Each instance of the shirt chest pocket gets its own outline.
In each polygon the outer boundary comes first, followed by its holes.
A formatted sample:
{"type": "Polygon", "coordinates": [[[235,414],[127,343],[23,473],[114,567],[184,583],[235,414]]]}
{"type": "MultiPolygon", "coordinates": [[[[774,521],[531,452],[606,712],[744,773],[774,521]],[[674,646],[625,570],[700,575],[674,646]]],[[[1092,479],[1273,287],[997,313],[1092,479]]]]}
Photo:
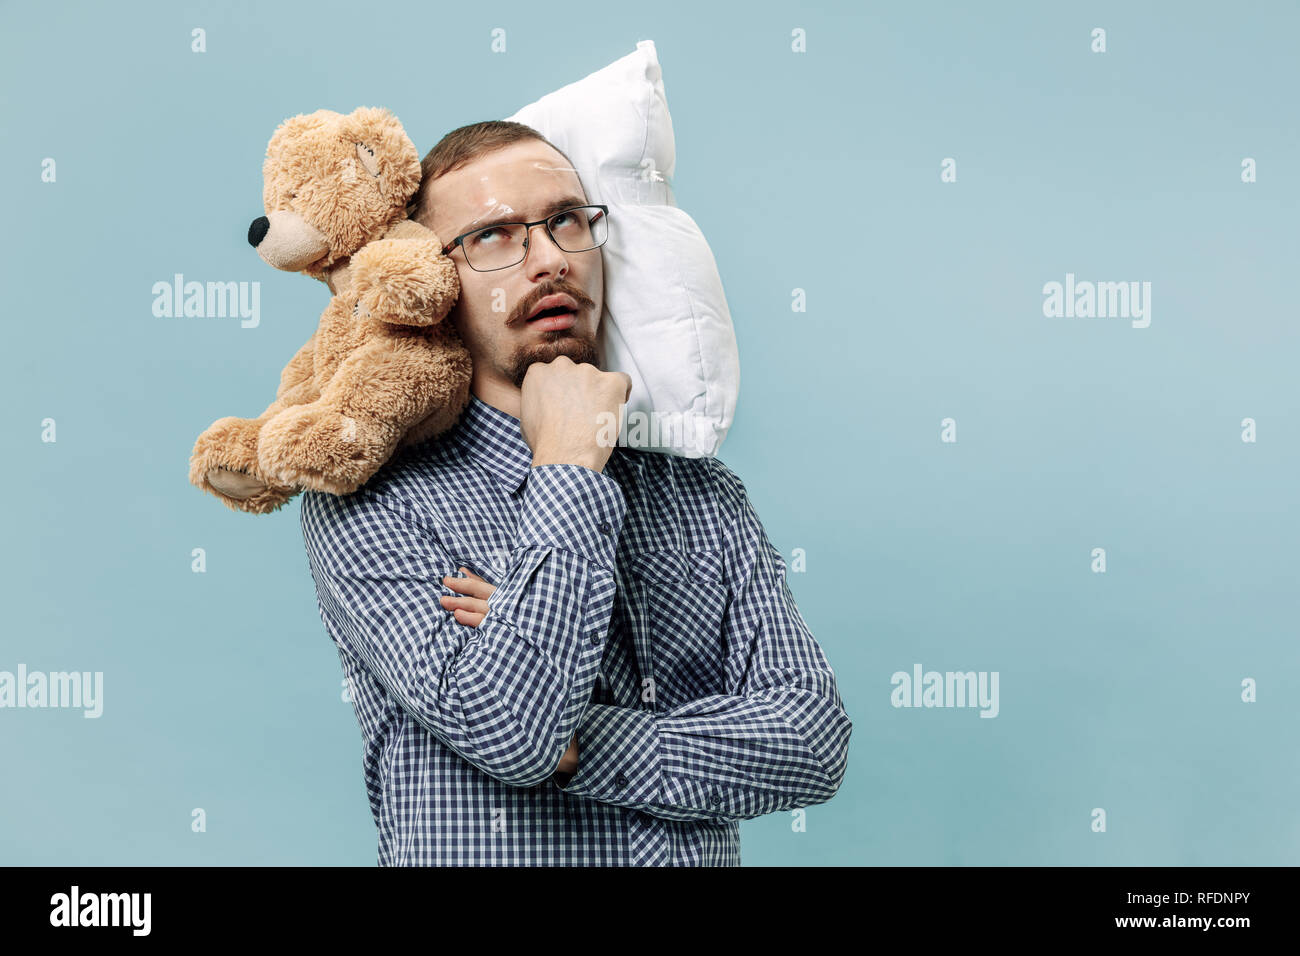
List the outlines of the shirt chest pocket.
{"type": "Polygon", "coordinates": [[[722,551],[659,550],[635,553],[628,562],[629,582],[637,590],[636,604],[642,611],[653,664],[653,681],[656,709],[663,710],[703,696],[726,693],[724,685],[726,643],[722,629],[731,594],[725,580],[722,551]]]}

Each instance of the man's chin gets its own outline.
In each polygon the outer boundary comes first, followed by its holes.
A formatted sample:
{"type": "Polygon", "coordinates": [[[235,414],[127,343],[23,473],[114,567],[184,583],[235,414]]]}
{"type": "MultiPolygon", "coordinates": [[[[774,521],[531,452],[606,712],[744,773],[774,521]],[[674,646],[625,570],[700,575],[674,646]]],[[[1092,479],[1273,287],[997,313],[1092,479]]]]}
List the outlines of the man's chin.
{"type": "Polygon", "coordinates": [[[587,363],[599,367],[599,357],[594,341],[576,336],[568,329],[541,333],[545,337],[540,341],[516,350],[511,366],[511,377],[516,387],[521,387],[529,367],[536,362],[547,363],[562,355],[567,356],[577,364],[587,363]]]}

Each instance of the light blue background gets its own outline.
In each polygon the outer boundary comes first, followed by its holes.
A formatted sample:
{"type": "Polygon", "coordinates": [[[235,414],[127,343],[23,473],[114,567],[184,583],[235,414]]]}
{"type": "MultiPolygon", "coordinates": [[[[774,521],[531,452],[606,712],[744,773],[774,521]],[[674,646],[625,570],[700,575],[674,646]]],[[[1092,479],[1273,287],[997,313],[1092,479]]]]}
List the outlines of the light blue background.
{"type": "Polygon", "coordinates": [[[805,548],[808,571],[790,577],[802,611],[835,669],[854,728],[848,774],[833,801],[809,809],[804,834],[779,813],[741,825],[745,864],[1294,864],[1300,861],[1296,550],[1297,402],[1297,14],[1294,4],[742,4],[340,3],[5,4],[0,45],[4,275],[2,669],[104,671],[104,716],[92,721],[70,710],[0,710],[0,864],[374,864],[376,837],[361,777],[361,737],[316,606],[294,504],[270,518],[233,513],[186,483],[194,437],[217,416],[259,413],[327,300],[320,284],[264,266],[244,241],[249,220],[261,212],[261,157],[275,124],[295,113],[378,104],[394,109],[422,153],[456,125],[502,116],[655,40],[679,144],[674,193],[711,239],[736,323],[744,374],[738,415],[721,457],[744,479],[778,549],[805,548]],[[890,675],[917,662],[927,669],[1000,671],[1001,713],[891,707],[890,675]],[[153,317],[151,285],[178,272],[198,281],[261,281],[261,323],[153,317]],[[1065,277],[1152,282],[1152,323],[1043,317],[1041,287],[1065,277]],[[507,29],[508,54],[489,53],[491,28],[507,29]],[[1108,573],[1090,572],[1091,548],[1107,548],[1108,573]],[[1240,183],[1244,156],[1258,160],[1259,183],[1240,183]],[[1107,28],[1108,53],[1089,52],[1094,26],[1107,28]],[[957,158],[958,183],[939,182],[943,158],[957,158]],[[1244,677],[1258,680],[1259,702],[1240,702],[1244,677]],[[957,419],[958,443],[939,441],[944,417],[957,419]],[[194,26],[207,29],[207,53],[189,51],[194,26]],[[57,159],[57,183],[40,182],[42,158],[57,159]],[[1242,418],[1258,421],[1258,443],[1240,441],[1242,418]],[[807,30],[807,53],[790,52],[792,28],[807,30]],[[194,547],[207,549],[207,573],[190,573],[194,547]],[[193,807],[207,810],[207,833],[190,832],[193,807]],[[39,440],[44,417],[57,420],[57,444],[39,440]],[[1106,808],[1108,832],[1091,832],[1092,808],[1106,808]],[[793,288],[806,289],[808,312],[791,312],[793,288]]]}

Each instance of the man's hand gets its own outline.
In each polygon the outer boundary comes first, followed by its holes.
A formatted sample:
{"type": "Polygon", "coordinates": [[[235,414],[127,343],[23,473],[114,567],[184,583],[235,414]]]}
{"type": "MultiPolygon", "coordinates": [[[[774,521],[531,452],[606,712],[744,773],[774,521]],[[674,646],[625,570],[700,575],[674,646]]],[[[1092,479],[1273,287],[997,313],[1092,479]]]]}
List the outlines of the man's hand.
{"type": "Polygon", "coordinates": [[[465,596],[441,596],[440,601],[445,610],[451,611],[458,622],[475,628],[484,618],[488,610],[488,599],[496,587],[462,566],[458,570],[464,573],[466,577],[443,576],[443,582],[448,588],[465,596]]]}
{"type": "Polygon", "coordinates": [[[551,464],[576,464],[601,472],[612,452],[613,443],[602,444],[599,438],[603,425],[612,424],[615,432],[620,424],[619,411],[630,395],[632,384],[629,375],[619,372],[602,372],[593,365],[575,363],[567,356],[562,355],[546,363],[535,363],[529,367],[521,387],[521,431],[533,454],[532,466],[551,464]]]}
{"type": "Polygon", "coordinates": [[[569,746],[556,769],[559,772],[570,774],[576,773],[578,764],[578,753],[576,731],[569,746]]]}
{"type": "MultiPolygon", "coordinates": [[[[475,627],[484,619],[488,609],[488,599],[496,587],[462,566],[459,570],[465,577],[444,576],[443,583],[452,590],[463,596],[443,596],[439,598],[444,608],[452,612],[458,622],[465,625],[475,627]]],[[[557,772],[572,774],[576,772],[578,755],[576,731],[557,768],[557,772]]]]}

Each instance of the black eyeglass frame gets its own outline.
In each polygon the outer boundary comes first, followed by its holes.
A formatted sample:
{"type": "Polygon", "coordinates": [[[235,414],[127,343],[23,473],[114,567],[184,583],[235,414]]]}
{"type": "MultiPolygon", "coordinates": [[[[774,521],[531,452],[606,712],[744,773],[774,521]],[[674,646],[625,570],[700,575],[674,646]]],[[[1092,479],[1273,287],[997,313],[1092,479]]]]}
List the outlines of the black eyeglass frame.
{"type": "MultiPolygon", "coordinates": [[[[579,209],[595,208],[601,210],[601,214],[608,222],[608,205],[591,203],[573,206],[556,212],[546,219],[532,222],[505,222],[479,227],[457,236],[441,250],[441,255],[447,255],[458,246],[464,249],[464,239],[479,232],[494,228],[502,228],[515,225],[523,225],[526,229],[523,245],[525,253],[521,259],[511,264],[490,269],[478,269],[471,264],[467,251],[464,258],[470,268],[481,272],[498,271],[515,266],[526,260],[528,253],[532,227],[543,224],[550,239],[559,248],[563,250],[563,246],[556,240],[550,226],[550,220],[579,209]]],[[[591,251],[603,245],[608,238],[607,226],[605,238],[595,245],[579,252],[591,251]]]]}

